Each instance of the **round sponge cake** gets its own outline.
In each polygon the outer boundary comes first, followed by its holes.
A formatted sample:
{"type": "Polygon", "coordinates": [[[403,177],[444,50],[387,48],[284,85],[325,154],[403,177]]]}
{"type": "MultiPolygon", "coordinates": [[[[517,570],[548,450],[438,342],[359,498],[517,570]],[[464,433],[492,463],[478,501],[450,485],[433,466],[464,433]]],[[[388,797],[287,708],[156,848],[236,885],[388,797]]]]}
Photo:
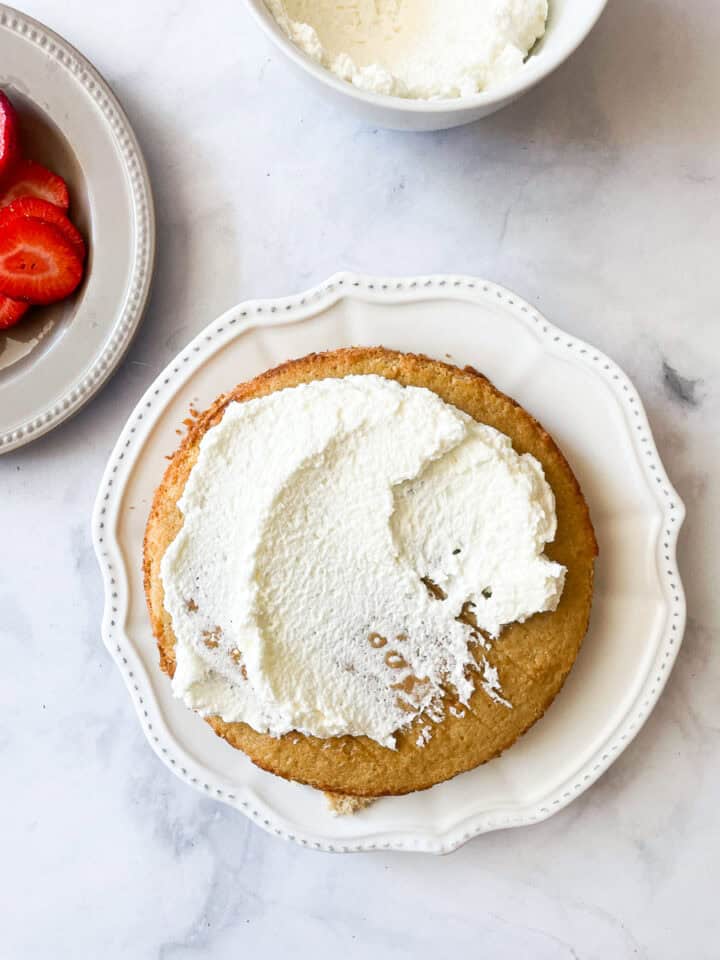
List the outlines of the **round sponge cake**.
{"type": "Polygon", "coordinates": [[[145,590],[152,627],[159,647],[161,668],[172,677],[175,667],[175,637],[170,616],[165,609],[160,567],[162,556],[184,523],[177,504],[198,455],[199,445],[205,432],[220,421],[229,402],[253,399],[312,380],[369,374],[432,390],[445,401],[507,435],[518,453],[530,453],[540,462],[555,495],[558,522],[556,540],[547,546],[546,555],[567,567],[566,583],[558,609],[508,626],[484,656],[499,672],[503,693],[513,708],[491,700],[478,685],[467,710],[446,710],[444,720],[433,726],[431,739],[425,744],[418,731],[427,721],[419,720],[397,736],[397,750],[387,749],[369,738],[344,736],[325,740],[294,733],[278,738],[257,732],[245,723],[227,723],[218,717],[206,718],[216,733],[262,768],[281,776],[336,793],[362,797],[397,795],[427,788],[486,762],[507,749],[542,716],[559,691],[577,655],[588,626],[597,546],[587,506],[575,477],[554,441],[533,417],[472,368],[461,369],[423,356],[394,352],[381,348],[349,348],[302,358],[277,367],[221,396],[190,428],[156,492],[147,525],[144,548],[145,590]]]}

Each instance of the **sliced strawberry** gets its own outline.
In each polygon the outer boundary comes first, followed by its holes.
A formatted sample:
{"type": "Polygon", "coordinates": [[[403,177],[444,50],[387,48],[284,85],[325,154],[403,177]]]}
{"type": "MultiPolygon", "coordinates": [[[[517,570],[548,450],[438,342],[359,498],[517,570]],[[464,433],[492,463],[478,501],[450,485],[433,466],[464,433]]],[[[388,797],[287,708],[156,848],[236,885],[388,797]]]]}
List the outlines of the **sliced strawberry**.
{"type": "Polygon", "coordinates": [[[82,264],[73,246],[55,226],[38,220],[18,218],[0,228],[0,293],[15,299],[27,300],[33,303],[46,304],[63,299],[71,294],[81,282],[83,274],[82,264]]]}
{"type": "Polygon", "coordinates": [[[9,172],[19,159],[20,154],[19,131],[19,125],[16,111],[8,97],[0,90],[0,178],[9,172]]]}
{"type": "Polygon", "coordinates": [[[23,317],[30,307],[29,303],[22,301],[14,300],[0,295],[0,331],[4,330],[13,326],[23,317]]]}
{"type": "Polygon", "coordinates": [[[22,218],[38,220],[51,224],[57,228],[73,246],[81,261],[85,261],[86,247],[82,235],[62,211],[56,205],[35,197],[22,197],[12,202],[7,206],[0,209],[0,228],[15,219],[22,218]]]}
{"type": "Polygon", "coordinates": [[[32,161],[25,160],[20,162],[10,173],[2,185],[2,190],[0,194],[0,208],[21,197],[28,196],[41,198],[65,210],[69,208],[69,194],[67,186],[63,179],[41,165],[32,161]]]}

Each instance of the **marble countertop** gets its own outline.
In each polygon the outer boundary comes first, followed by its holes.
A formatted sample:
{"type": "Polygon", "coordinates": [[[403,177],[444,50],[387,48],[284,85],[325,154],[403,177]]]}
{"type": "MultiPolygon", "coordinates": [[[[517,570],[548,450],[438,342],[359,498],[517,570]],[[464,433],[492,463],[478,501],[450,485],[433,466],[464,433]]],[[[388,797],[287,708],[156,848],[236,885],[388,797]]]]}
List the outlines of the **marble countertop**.
{"type": "Polygon", "coordinates": [[[9,960],[234,958],[238,956],[389,957],[481,956],[511,960],[668,960],[717,958],[720,918],[716,903],[720,852],[720,659],[717,653],[720,565],[719,433],[720,341],[717,271],[720,230],[720,29],[715,0],[613,0],[589,40],[569,63],[516,105],[474,126],[428,136],[390,133],[366,126],[302,85],[257,32],[242,3],[234,2],[27,0],[22,8],[56,29],[94,61],[125,105],[147,157],[156,193],[160,250],[153,298],[141,331],[114,379],[79,416],[27,448],[0,458],[0,634],[4,656],[0,750],[4,773],[1,900],[5,907],[0,956],[9,960]],[[687,638],[663,698],[645,728],[600,782],[562,813],[541,825],[481,837],[450,857],[317,854],[269,837],[238,814],[191,791],[168,772],[147,747],[126,691],[99,638],[103,591],[90,540],[89,514],[106,458],[124,420],[146,386],[182,345],[219,313],[243,298],[295,292],[342,268],[388,274],[450,271],[483,275],[517,290],[564,328],[606,350],[631,376],[642,394],[667,470],[689,510],[679,552],[690,606],[687,638]]]}

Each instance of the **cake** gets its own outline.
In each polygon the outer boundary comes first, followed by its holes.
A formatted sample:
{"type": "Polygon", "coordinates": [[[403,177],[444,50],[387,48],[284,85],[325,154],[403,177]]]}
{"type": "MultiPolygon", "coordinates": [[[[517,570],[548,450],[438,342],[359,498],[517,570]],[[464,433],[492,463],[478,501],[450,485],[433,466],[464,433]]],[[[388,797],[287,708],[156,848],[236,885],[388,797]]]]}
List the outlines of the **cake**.
{"type": "MultiPolygon", "coordinates": [[[[155,495],[148,520],[144,545],[144,582],[149,613],[163,671],[172,679],[177,669],[177,641],[174,622],[167,608],[162,571],[163,559],[182,530],[185,517],[178,506],[199,456],[202,439],[222,422],[228,408],[319,381],[371,377],[430,392],[453,409],[511,439],[513,452],[536,460],[554,496],[557,526],[553,541],[546,544],[547,569],[564,568],[562,592],[553,608],[505,625],[494,637],[478,626],[473,609],[464,607],[459,618],[474,639],[468,647],[482,668],[470,694],[459,698],[457,689],[446,687],[439,711],[437,702],[395,733],[390,744],[377,737],[353,734],[319,736],[291,728],[280,734],[201,710],[214,732],[266,771],[342,797],[365,798],[405,794],[430,787],[489,761],[506,750],[544,714],[560,690],[578,654],[589,621],[597,546],[588,509],[572,470],[552,438],[531,415],[471,367],[460,368],[422,356],[393,352],[380,347],[342,349],[291,361],[242,384],[216,400],[191,426],[169,465],[155,495]]],[[[210,629],[202,632],[211,655],[220,642],[210,629]]],[[[427,589],[437,591],[437,603],[445,595],[430,581],[427,589]]],[[[338,804],[336,809],[358,809],[358,804],[338,804]]],[[[192,597],[187,598],[188,610],[196,606],[192,597]]]]}

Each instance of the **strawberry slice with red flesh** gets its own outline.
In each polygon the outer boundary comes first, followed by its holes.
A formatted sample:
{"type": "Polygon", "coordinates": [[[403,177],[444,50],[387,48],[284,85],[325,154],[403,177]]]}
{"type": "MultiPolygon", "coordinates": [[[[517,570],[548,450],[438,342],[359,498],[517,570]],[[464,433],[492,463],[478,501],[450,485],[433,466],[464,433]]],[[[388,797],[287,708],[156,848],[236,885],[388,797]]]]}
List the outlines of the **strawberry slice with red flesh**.
{"type": "Polygon", "coordinates": [[[66,211],[69,206],[69,193],[65,180],[36,162],[24,160],[20,162],[12,169],[0,188],[0,207],[6,206],[16,199],[27,196],[43,199],[66,211]]]}
{"type": "Polygon", "coordinates": [[[39,304],[46,304],[61,300],[73,293],[82,280],[83,266],[73,246],[55,226],[33,219],[17,218],[0,228],[0,293],[13,299],[25,300],[39,304]]]}
{"type": "Polygon", "coordinates": [[[0,177],[4,177],[18,161],[20,156],[20,150],[19,125],[16,111],[8,97],[0,90],[0,177]]]}
{"type": "Polygon", "coordinates": [[[0,331],[10,328],[19,322],[28,310],[30,308],[30,304],[24,301],[14,300],[10,298],[0,295],[0,331]]]}
{"type": "Polygon", "coordinates": [[[56,205],[35,197],[23,197],[14,201],[0,210],[0,229],[14,219],[22,218],[38,220],[51,224],[57,228],[73,246],[80,260],[84,262],[86,254],[86,247],[83,237],[74,225],[56,205]]]}

